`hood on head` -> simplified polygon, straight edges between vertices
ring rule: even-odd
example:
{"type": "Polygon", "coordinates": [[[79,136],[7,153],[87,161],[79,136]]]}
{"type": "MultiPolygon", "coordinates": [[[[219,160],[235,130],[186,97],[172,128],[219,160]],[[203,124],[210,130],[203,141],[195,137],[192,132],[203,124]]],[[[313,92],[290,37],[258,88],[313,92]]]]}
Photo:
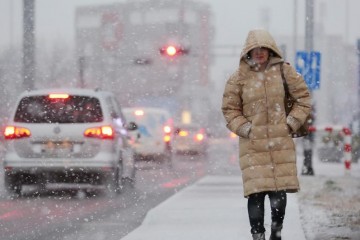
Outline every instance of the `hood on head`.
{"type": "Polygon", "coordinates": [[[259,30],[251,30],[248,34],[247,38],[240,56],[240,62],[244,57],[244,61],[250,51],[255,48],[260,47],[267,48],[273,51],[277,57],[282,58],[283,58],[282,54],[275,41],[271,35],[268,31],[261,29],[257,29],[259,30]]]}

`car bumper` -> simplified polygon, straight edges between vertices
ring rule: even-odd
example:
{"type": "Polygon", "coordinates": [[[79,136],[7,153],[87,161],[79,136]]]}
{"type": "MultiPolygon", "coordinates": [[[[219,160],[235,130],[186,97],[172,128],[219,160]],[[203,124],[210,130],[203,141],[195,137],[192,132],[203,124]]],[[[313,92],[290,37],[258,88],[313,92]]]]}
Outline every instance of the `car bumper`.
{"type": "Polygon", "coordinates": [[[179,152],[202,152],[206,151],[206,147],[205,145],[191,144],[179,144],[175,146],[174,151],[179,152]]]}
{"type": "MultiPolygon", "coordinates": [[[[111,172],[116,166],[117,161],[114,159],[120,159],[120,157],[114,154],[108,153],[100,153],[95,156],[97,157],[89,158],[20,158],[17,154],[11,153],[7,153],[4,158],[3,166],[6,170],[10,170],[13,172],[24,172],[33,173],[54,172],[73,171],[82,172],[82,171],[98,173],[104,173],[111,172]]],[[[122,177],[133,177],[133,172],[135,168],[134,162],[132,158],[127,156],[123,156],[123,173],[122,177]]]]}
{"type": "Polygon", "coordinates": [[[4,160],[4,167],[23,168],[42,168],[46,169],[77,168],[111,168],[115,166],[115,160],[116,158],[114,154],[102,153],[97,154],[97,156],[93,158],[22,158],[15,154],[11,153],[5,155],[4,160]]]}

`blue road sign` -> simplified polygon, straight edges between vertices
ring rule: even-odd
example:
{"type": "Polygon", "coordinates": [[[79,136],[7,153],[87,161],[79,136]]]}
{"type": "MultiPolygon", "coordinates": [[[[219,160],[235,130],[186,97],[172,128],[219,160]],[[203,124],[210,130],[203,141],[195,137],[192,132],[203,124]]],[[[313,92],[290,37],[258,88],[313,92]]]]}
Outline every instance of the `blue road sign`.
{"type": "Polygon", "coordinates": [[[310,90],[315,90],[320,88],[320,72],[321,54],[318,52],[313,51],[309,52],[302,51],[298,51],[296,54],[296,69],[304,78],[310,90]]]}

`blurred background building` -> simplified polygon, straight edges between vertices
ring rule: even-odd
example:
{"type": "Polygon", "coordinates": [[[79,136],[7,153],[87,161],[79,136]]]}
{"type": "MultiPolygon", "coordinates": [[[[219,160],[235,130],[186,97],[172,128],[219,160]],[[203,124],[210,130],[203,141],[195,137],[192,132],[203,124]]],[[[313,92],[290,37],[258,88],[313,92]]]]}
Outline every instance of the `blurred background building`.
{"type": "MultiPolygon", "coordinates": [[[[53,87],[98,87],[115,91],[124,104],[129,105],[152,103],[153,104],[166,104],[170,108],[180,111],[186,110],[192,113],[193,121],[202,121],[211,126],[215,132],[224,133],[224,121],[220,110],[223,88],[226,80],[238,65],[241,48],[247,33],[252,28],[267,28],[273,35],[284,52],[288,61],[294,65],[294,52],[304,50],[304,4],[305,0],[283,1],[274,1],[270,4],[264,0],[253,1],[247,4],[234,2],[220,6],[218,2],[198,0],[170,1],[82,0],[57,2],[53,1],[36,0],[35,26],[36,44],[36,88],[53,87]],[[173,44],[188,51],[174,57],[170,57],[160,53],[160,49],[173,44]],[[297,14],[294,14],[294,3],[297,3],[297,14]],[[65,29],[71,33],[70,37],[64,33],[65,29]]],[[[344,2],[315,0],[314,49],[322,53],[320,90],[313,91],[318,123],[347,124],[358,118],[359,106],[359,65],[355,39],[360,37],[360,33],[355,31],[358,1],[348,0],[344,2]]],[[[21,1],[4,1],[0,3],[0,25],[4,32],[0,36],[0,82],[2,86],[0,111],[2,120],[6,118],[9,107],[20,92],[24,90],[22,75],[22,38],[21,34],[22,6],[21,1]]]]}
{"type": "Polygon", "coordinates": [[[209,109],[209,71],[212,60],[211,49],[214,29],[210,5],[189,0],[179,1],[170,1],[158,0],[138,1],[115,4],[88,6],[78,8],[76,12],[76,48],[80,71],[79,82],[81,87],[100,88],[114,91],[123,106],[151,106],[168,108],[179,121],[183,111],[189,112],[197,122],[198,121],[208,124],[209,113],[205,110],[209,109]],[[170,48],[175,52],[167,52],[170,48]]]}

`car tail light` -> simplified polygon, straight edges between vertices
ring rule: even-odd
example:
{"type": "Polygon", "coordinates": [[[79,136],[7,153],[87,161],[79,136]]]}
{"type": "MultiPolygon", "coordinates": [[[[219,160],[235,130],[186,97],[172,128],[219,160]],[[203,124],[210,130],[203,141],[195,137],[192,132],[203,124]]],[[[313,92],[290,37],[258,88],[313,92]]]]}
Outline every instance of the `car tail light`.
{"type": "Polygon", "coordinates": [[[9,126],[7,126],[4,131],[4,135],[5,139],[18,139],[28,137],[30,137],[31,133],[29,129],[21,127],[9,126]]]}
{"type": "Polygon", "coordinates": [[[237,138],[238,137],[235,133],[231,132],[230,133],[230,138],[237,138]]]}
{"type": "Polygon", "coordinates": [[[166,127],[165,125],[163,129],[165,134],[166,132],[167,134],[171,132],[171,127],[166,125],[166,127]]]}
{"type": "Polygon", "coordinates": [[[188,136],[190,134],[186,131],[182,130],[180,130],[178,134],[179,136],[184,137],[188,136]]]}
{"type": "Polygon", "coordinates": [[[163,141],[167,143],[169,143],[171,140],[171,135],[170,135],[172,130],[170,126],[169,125],[165,125],[163,128],[164,134],[165,134],[163,138],[163,141]]]}
{"type": "Polygon", "coordinates": [[[136,115],[134,116],[143,116],[144,115],[144,111],[139,109],[140,110],[135,110],[134,114],[136,115]]]}
{"type": "Polygon", "coordinates": [[[166,142],[170,142],[171,140],[171,136],[169,135],[165,135],[163,139],[165,143],[166,142]]]}
{"type": "Polygon", "coordinates": [[[69,97],[69,95],[68,94],[60,93],[52,93],[54,94],[49,94],[49,98],[52,99],[68,99],[69,97]]]}
{"type": "Polygon", "coordinates": [[[103,126],[99,127],[89,128],[85,130],[84,135],[86,137],[96,138],[105,139],[114,139],[114,132],[112,127],[110,126],[103,126]]]}
{"type": "Polygon", "coordinates": [[[204,135],[201,133],[197,133],[195,136],[195,140],[198,141],[202,141],[204,139],[204,135]]]}

